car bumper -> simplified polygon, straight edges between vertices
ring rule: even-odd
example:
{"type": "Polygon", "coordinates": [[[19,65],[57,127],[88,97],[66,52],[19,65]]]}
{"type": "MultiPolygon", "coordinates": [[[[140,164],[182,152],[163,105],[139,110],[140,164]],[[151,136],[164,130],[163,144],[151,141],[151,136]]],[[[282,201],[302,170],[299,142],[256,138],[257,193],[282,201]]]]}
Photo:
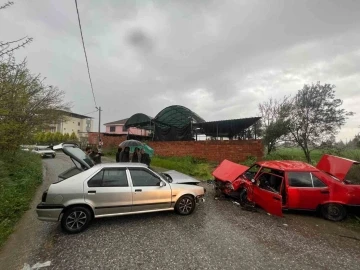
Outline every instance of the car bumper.
{"type": "Polygon", "coordinates": [[[63,205],[47,204],[41,203],[37,205],[37,209],[36,210],[38,217],[38,219],[44,221],[48,221],[57,222],[59,219],[59,217],[62,212],[64,208],[64,206],[63,205]]]}

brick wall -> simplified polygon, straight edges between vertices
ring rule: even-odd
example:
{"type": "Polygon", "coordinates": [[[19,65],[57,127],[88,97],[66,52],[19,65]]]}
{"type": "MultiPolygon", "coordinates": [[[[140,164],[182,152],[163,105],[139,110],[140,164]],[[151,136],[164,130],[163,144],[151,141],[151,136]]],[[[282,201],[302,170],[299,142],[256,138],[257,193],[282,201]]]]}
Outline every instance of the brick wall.
{"type": "Polygon", "coordinates": [[[151,141],[147,144],[154,149],[156,155],[169,157],[174,156],[190,156],[205,159],[209,161],[221,162],[225,159],[228,159],[234,162],[242,162],[246,160],[248,156],[254,156],[260,160],[263,156],[263,146],[261,140],[243,140],[215,141],[212,140],[208,141],[193,141],[159,142],[151,141]]]}
{"type": "MultiPolygon", "coordinates": [[[[110,134],[102,133],[101,132],[100,137],[103,143],[103,148],[116,147],[123,141],[126,140],[127,136],[128,135],[110,134]]],[[[98,133],[94,132],[90,132],[88,136],[88,140],[89,144],[97,144],[98,142],[98,133]]]]}
{"type": "MultiPolygon", "coordinates": [[[[208,141],[167,141],[163,142],[153,141],[149,141],[148,145],[154,149],[156,155],[168,157],[177,156],[191,156],[204,159],[211,161],[220,162],[225,159],[228,159],[234,162],[244,162],[248,156],[254,156],[258,159],[263,158],[263,146],[261,140],[236,140],[220,141],[210,140],[208,141]]],[[[126,135],[119,135],[107,134],[101,133],[101,139],[104,144],[104,148],[115,147],[119,145],[122,141],[126,140],[126,135]]],[[[89,133],[89,144],[97,144],[98,133],[89,133]]]]}

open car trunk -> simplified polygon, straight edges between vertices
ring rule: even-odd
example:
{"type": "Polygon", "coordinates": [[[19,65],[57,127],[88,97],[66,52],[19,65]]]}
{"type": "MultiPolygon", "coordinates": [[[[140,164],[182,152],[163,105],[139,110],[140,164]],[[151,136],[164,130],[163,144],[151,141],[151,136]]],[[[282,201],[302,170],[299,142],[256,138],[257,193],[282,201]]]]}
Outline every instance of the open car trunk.
{"type": "Polygon", "coordinates": [[[64,180],[80,173],[94,166],[95,165],[94,163],[77,145],[73,144],[61,144],[54,146],[54,149],[61,149],[65,155],[69,156],[75,166],[65,171],[58,175],[58,177],[62,180],[64,180]]]}
{"type": "Polygon", "coordinates": [[[335,177],[341,181],[345,181],[345,178],[350,169],[354,164],[358,165],[360,162],[340,157],[324,154],[316,166],[316,168],[329,174],[335,177]]]}
{"type": "Polygon", "coordinates": [[[59,178],[62,180],[64,180],[71,177],[76,175],[84,171],[84,170],[77,168],[79,167],[74,166],[58,175],[58,179],[59,178]]]}

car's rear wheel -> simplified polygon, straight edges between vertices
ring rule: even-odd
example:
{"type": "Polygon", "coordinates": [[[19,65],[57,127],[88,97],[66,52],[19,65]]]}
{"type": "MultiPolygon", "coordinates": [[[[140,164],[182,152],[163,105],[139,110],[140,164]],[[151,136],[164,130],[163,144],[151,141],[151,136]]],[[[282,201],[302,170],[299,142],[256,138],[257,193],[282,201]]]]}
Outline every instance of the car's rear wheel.
{"type": "Polygon", "coordinates": [[[61,225],[62,229],[69,233],[78,233],[84,230],[88,227],[92,217],[90,210],[88,208],[80,206],[76,206],[70,208],[66,210],[62,217],[61,221],[61,225]]]}
{"type": "Polygon", "coordinates": [[[195,209],[195,201],[192,195],[185,195],[181,197],[180,197],[177,202],[175,206],[175,209],[178,214],[183,215],[188,215],[192,213],[195,209]]]}
{"type": "Polygon", "coordinates": [[[326,204],[321,207],[321,211],[324,218],[333,221],[340,221],[344,219],[346,217],[347,213],[346,209],[343,205],[335,203],[328,203],[330,204],[326,204]]]}

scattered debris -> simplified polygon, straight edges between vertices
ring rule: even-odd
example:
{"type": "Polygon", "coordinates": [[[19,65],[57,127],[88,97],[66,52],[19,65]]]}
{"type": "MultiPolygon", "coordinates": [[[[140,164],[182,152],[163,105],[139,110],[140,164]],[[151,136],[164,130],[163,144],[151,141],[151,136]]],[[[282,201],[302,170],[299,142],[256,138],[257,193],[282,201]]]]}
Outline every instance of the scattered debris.
{"type": "Polygon", "coordinates": [[[270,212],[269,214],[268,212],[267,215],[271,216],[270,212]]]}
{"type": "Polygon", "coordinates": [[[289,224],[284,224],[282,225],[287,227],[288,225],[289,224]]]}
{"type": "Polygon", "coordinates": [[[240,206],[240,203],[236,202],[237,201],[232,201],[233,203],[234,204],[238,206],[240,206]]]}
{"type": "Polygon", "coordinates": [[[38,263],[34,264],[31,268],[29,264],[25,263],[23,269],[21,270],[36,270],[41,268],[46,267],[51,265],[51,261],[47,261],[43,263],[38,263]]]}

